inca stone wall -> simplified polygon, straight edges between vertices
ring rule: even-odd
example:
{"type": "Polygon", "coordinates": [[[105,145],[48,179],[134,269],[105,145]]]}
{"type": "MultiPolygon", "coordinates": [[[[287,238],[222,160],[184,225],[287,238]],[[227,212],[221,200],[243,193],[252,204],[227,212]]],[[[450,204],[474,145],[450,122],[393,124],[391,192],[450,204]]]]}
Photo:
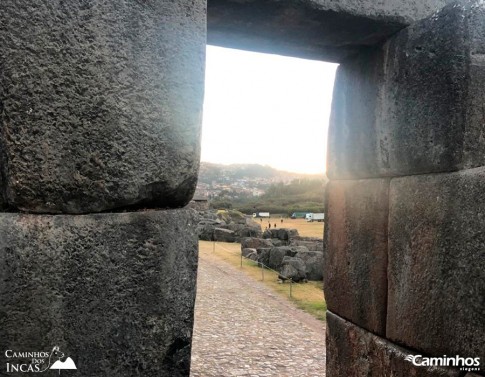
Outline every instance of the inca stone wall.
{"type": "Polygon", "coordinates": [[[5,350],[49,351],[54,344],[75,360],[80,376],[159,376],[187,375],[189,367],[195,283],[197,264],[197,240],[194,226],[196,219],[192,210],[172,210],[78,215],[39,215],[10,213],[0,214],[0,274],[3,283],[0,291],[2,371],[6,368],[5,350]]]}
{"type": "MultiPolygon", "coordinates": [[[[110,0],[34,1],[3,0],[0,9],[0,245],[0,365],[34,362],[10,357],[3,352],[49,352],[54,345],[76,362],[79,376],[188,376],[197,260],[196,222],[192,210],[182,208],[190,201],[196,184],[199,156],[207,6],[204,0],[110,0]]],[[[327,376],[465,376],[465,370],[416,367],[404,359],[409,355],[481,357],[485,363],[485,302],[483,192],[484,181],[483,86],[485,79],[485,7],[481,1],[453,2],[438,13],[430,13],[448,4],[447,0],[406,1],[208,0],[208,41],[220,45],[341,62],[336,79],[329,140],[326,242],[324,279],[328,307],[327,376]]]]}
{"type": "Polygon", "coordinates": [[[416,367],[404,359],[406,355],[480,357],[482,371],[474,371],[479,375],[485,374],[485,278],[484,195],[485,179],[484,164],[483,83],[485,79],[484,49],[485,45],[485,5],[478,0],[449,5],[433,15],[402,30],[381,46],[376,46],[342,62],[337,72],[329,138],[328,174],[332,179],[328,191],[324,285],[328,308],[327,375],[334,376],[463,376],[468,372],[457,368],[432,368],[416,367]]]}
{"type": "Polygon", "coordinates": [[[7,31],[0,34],[2,49],[0,96],[2,100],[1,165],[3,202],[10,208],[37,213],[80,213],[97,212],[131,206],[158,207],[181,207],[189,202],[195,189],[200,153],[200,123],[203,94],[205,38],[205,5],[203,1],[80,1],[37,1],[5,0],[0,13],[1,29],[7,31]]]}
{"type": "Polygon", "coordinates": [[[197,260],[196,216],[193,210],[180,208],[190,201],[197,181],[200,147],[200,125],[203,96],[206,31],[206,6],[204,1],[82,1],[4,0],[0,8],[0,207],[5,212],[0,214],[0,375],[24,375],[8,369],[8,365],[36,366],[32,359],[9,357],[4,352],[49,352],[56,346],[74,361],[79,376],[185,376],[189,375],[197,260]]]}
{"type": "Polygon", "coordinates": [[[321,60],[337,62],[360,51],[362,47],[375,45],[414,21],[424,18],[451,0],[387,0],[383,1],[361,0],[252,0],[245,1],[235,0],[208,0],[208,43],[217,45],[321,60]]]}

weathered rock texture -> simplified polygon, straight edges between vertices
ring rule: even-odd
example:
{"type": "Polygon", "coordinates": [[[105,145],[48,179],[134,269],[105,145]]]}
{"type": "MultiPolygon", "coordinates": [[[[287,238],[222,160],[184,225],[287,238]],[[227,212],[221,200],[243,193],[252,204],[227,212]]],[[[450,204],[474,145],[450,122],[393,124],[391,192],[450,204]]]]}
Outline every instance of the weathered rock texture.
{"type": "Polygon", "coordinates": [[[251,255],[253,254],[257,254],[257,249],[253,248],[245,248],[241,247],[241,254],[242,256],[247,258],[251,255]]]}
{"type": "Polygon", "coordinates": [[[270,240],[263,239],[259,238],[253,238],[249,237],[241,240],[241,247],[242,249],[247,248],[254,248],[254,249],[266,247],[266,248],[270,248],[273,246],[270,240]]]}
{"type": "Polygon", "coordinates": [[[321,238],[307,237],[295,236],[297,237],[292,237],[289,243],[289,246],[304,246],[308,248],[308,250],[313,251],[322,251],[324,250],[323,243],[323,239],[321,238]]]}
{"type": "Polygon", "coordinates": [[[285,246],[280,246],[282,247],[275,247],[271,248],[269,255],[269,259],[268,264],[269,267],[275,270],[277,270],[282,266],[282,262],[285,257],[288,256],[292,257],[296,255],[297,251],[289,247],[285,246]]]}
{"type": "Polygon", "coordinates": [[[205,36],[206,22],[205,1],[134,1],[126,2],[106,1],[88,2],[79,0],[67,1],[32,2],[4,0],[0,12],[0,43],[2,47],[0,85],[0,167],[2,178],[2,193],[9,206],[26,211],[56,213],[76,213],[95,212],[130,206],[181,207],[190,201],[196,184],[200,149],[200,123],[203,94],[205,36]]]}
{"type": "MultiPolygon", "coordinates": [[[[188,376],[189,370],[197,261],[197,236],[195,230],[195,219],[192,209],[128,213],[68,216],[0,214],[0,348],[21,351],[49,351],[54,344],[74,360],[82,376],[188,376]]],[[[0,360],[3,368],[5,361],[3,351],[0,360]]]]}
{"type": "Polygon", "coordinates": [[[209,210],[209,204],[208,200],[203,199],[199,199],[193,198],[193,200],[191,200],[185,208],[190,208],[195,210],[201,212],[209,210]]]}
{"type": "Polygon", "coordinates": [[[247,1],[229,0],[208,0],[208,43],[225,46],[330,61],[338,61],[357,52],[363,47],[376,44],[381,42],[410,23],[425,17],[444,6],[449,1],[445,0],[404,1],[394,0],[377,2],[369,0],[342,0],[338,1],[328,0],[303,1],[289,0],[282,1],[270,0],[247,1]]]}
{"type": "Polygon", "coordinates": [[[453,4],[399,32],[385,43],[362,51],[340,65],[335,86],[329,137],[328,173],[332,180],[327,191],[327,212],[324,282],[326,300],[330,311],[354,323],[339,327],[329,314],[327,374],[331,376],[368,376],[407,375],[426,376],[457,375],[453,372],[421,369],[409,370],[406,365],[388,358],[390,350],[381,353],[378,349],[396,349],[392,342],[430,356],[457,355],[482,359],[482,376],[485,345],[485,305],[484,214],[485,162],[483,128],[483,90],[485,82],[484,56],[485,34],[485,4],[480,1],[464,1],[453,4]],[[384,345],[379,346],[356,330],[357,326],[387,338],[384,345]]]}
{"type": "Polygon", "coordinates": [[[305,280],[307,275],[306,274],[306,267],[304,263],[301,259],[294,257],[289,256],[285,256],[282,261],[280,270],[279,274],[279,278],[283,280],[290,279],[295,282],[299,282],[305,280]]]}
{"type": "MultiPolygon", "coordinates": [[[[444,5],[448,0],[361,0],[209,0],[209,42],[342,62],[337,75],[329,140],[328,174],[332,180],[328,193],[325,268],[325,294],[331,311],[328,315],[328,376],[463,376],[458,371],[415,367],[404,359],[408,352],[378,335],[428,355],[458,354],[485,359],[484,319],[484,169],[430,176],[426,174],[485,166],[483,119],[485,4],[476,0],[453,4],[404,30],[400,29],[444,5]],[[392,181],[389,199],[389,176],[413,175],[392,181]]],[[[142,207],[182,207],[191,199],[195,185],[199,154],[206,22],[205,1],[35,1],[3,0],[0,13],[0,209],[41,213],[83,213],[142,207]]],[[[197,255],[196,219],[186,210],[70,216],[0,214],[0,349],[38,350],[56,345],[74,359],[82,376],[187,376],[189,367],[197,255]]],[[[308,261],[321,255],[302,246],[287,246],[297,234],[291,230],[273,229],[264,233],[270,243],[243,251],[257,262],[281,267],[299,279],[308,276],[308,261]]],[[[203,237],[249,237],[256,228],[242,217],[231,225],[228,218],[209,219],[198,227],[203,237]]]]}
{"type": "Polygon", "coordinates": [[[324,257],[324,278],[325,296],[328,308],[339,315],[368,330],[381,335],[385,335],[385,328],[387,293],[387,251],[388,197],[389,179],[375,179],[373,180],[343,181],[331,181],[327,187],[328,199],[325,231],[326,253],[324,257]]]}
{"type": "Polygon", "coordinates": [[[262,237],[261,225],[253,220],[251,216],[245,215],[238,211],[232,210],[224,211],[206,210],[199,212],[200,218],[197,227],[198,234],[200,240],[210,241],[233,242],[241,242],[247,237],[262,237]]]}
{"type": "Polygon", "coordinates": [[[458,377],[462,375],[459,370],[450,368],[414,366],[410,361],[405,360],[405,356],[417,354],[415,352],[402,348],[383,339],[357,326],[330,312],[327,312],[326,342],[327,348],[327,373],[332,370],[332,376],[339,377],[359,377],[363,376],[376,377],[390,376],[397,377],[458,377]]]}
{"type": "Polygon", "coordinates": [[[306,274],[305,278],[314,281],[318,281],[323,279],[323,251],[310,251],[304,247],[306,249],[296,252],[298,253],[294,256],[298,259],[302,260],[305,266],[305,270],[306,274]]]}
{"type": "MultiPolygon", "coordinates": [[[[279,272],[282,277],[291,278],[295,281],[306,280],[318,281],[323,279],[323,251],[309,251],[307,247],[302,245],[300,246],[295,245],[289,246],[276,246],[272,243],[276,240],[283,242],[283,241],[276,239],[245,238],[241,240],[241,252],[242,256],[263,264],[263,265],[279,272]],[[290,257],[291,261],[285,263],[285,259],[290,257]]],[[[312,245],[321,244],[322,240],[315,239],[313,242],[307,241],[312,245]]],[[[304,239],[302,236],[298,238],[304,239]]]]}
{"type": "Polygon", "coordinates": [[[329,136],[328,175],[336,179],[376,177],[451,171],[485,165],[482,104],[485,75],[483,46],[485,42],[485,5],[478,1],[465,1],[447,6],[442,11],[403,30],[382,46],[371,49],[345,61],[339,67],[336,80],[329,136]]]}
{"type": "Polygon", "coordinates": [[[213,237],[214,241],[227,242],[235,242],[236,239],[234,231],[222,228],[214,228],[213,237]]]}
{"type": "MultiPolygon", "coordinates": [[[[358,326],[414,350],[431,356],[456,355],[485,359],[484,307],[485,258],[482,215],[485,211],[483,196],[485,173],[483,168],[468,169],[485,165],[483,129],[483,91],[485,76],[483,53],[485,38],[485,5],[477,0],[453,4],[398,33],[384,44],[361,52],[340,65],[334,94],[329,141],[328,172],[332,180],[327,191],[327,213],[324,282],[327,305],[331,311],[353,323],[346,329],[329,322],[328,375],[362,375],[445,375],[449,372],[420,369],[413,372],[386,358],[367,337],[363,343],[352,327],[358,326]],[[390,180],[384,177],[410,175],[390,180]]],[[[397,347],[386,341],[385,348],[397,347]]]]}
{"type": "Polygon", "coordinates": [[[485,361],[485,334],[483,330],[485,321],[485,234],[483,230],[485,226],[485,196],[485,168],[480,168],[454,173],[406,177],[392,180],[390,194],[389,293],[387,320],[387,338],[427,353],[478,357],[485,361]]]}
{"type": "Polygon", "coordinates": [[[389,152],[381,142],[387,141],[385,135],[380,135],[387,131],[384,124],[384,130],[378,128],[376,119],[379,115],[377,111],[379,98],[379,84],[383,79],[383,53],[379,48],[366,50],[340,64],[337,70],[334,86],[328,134],[327,165],[327,174],[329,178],[334,179],[376,177],[387,175],[389,170],[389,152]]]}
{"type": "Polygon", "coordinates": [[[273,228],[271,229],[266,229],[263,234],[263,238],[270,239],[278,239],[282,241],[288,241],[294,237],[298,237],[298,231],[297,229],[287,228],[273,228]]]}

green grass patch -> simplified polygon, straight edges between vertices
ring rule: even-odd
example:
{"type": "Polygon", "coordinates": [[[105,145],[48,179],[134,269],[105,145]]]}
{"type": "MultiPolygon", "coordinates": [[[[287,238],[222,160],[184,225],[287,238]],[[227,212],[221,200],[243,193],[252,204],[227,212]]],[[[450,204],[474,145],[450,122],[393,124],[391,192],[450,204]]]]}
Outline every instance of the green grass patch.
{"type": "Polygon", "coordinates": [[[325,301],[320,302],[310,301],[304,301],[294,300],[295,304],[301,309],[311,314],[316,318],[322,321],[325,321],[326,316],[327,306],[325,301]]]}
{"type": "MultiPolygon", "coordinates": [[[[282,283],[278,281],[278,273],[267,269],[262,270],[260,266],[254,261],[243,259],[242,269],[245,274],[257,281],[262,282],[274,291],[291,302],[299,308],[310,314],[319,320],[325,321],[326,305],[323,292],[323,282],[292,283],[290,298],[290,282],[282,283]]],[[[199,247],[200,253],[206,257],[215,257],[223,260],[236,267],[241,268],[240,244],[236,243],[223,243],[217,242],[214,246],[213,242],[199,241],[199,247]]]]}

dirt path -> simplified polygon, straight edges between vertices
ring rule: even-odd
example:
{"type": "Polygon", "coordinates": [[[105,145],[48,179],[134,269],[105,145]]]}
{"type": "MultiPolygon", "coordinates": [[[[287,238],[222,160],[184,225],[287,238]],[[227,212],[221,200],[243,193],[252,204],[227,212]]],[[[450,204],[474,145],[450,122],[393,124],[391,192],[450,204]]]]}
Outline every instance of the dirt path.
{"type": "Polygon", "coordinates": [[[231,376],[320,377],[325,376],[325,331],[324,324],[298,309],[271,291],[264,285],[248,277],[238,269],[208,253],[201,253],[199,262],[198,285],[195,315],[195,324],[192,353],[191,377],[226,377],[231,376]]]}

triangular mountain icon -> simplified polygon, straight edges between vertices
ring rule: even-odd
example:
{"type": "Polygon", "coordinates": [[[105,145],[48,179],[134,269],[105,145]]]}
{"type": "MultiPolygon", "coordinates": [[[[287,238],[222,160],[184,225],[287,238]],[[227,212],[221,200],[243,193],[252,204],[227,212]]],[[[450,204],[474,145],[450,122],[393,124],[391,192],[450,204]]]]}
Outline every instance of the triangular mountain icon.
{"type": "Polygon", "coordinates": [[[77,369],[77,368],[73,360],[69,357],[67,357],[67,358],[64,362],[60,360],[58,360],[49,368],[52,369],[61,370],[73,369],[77,369]]]}

